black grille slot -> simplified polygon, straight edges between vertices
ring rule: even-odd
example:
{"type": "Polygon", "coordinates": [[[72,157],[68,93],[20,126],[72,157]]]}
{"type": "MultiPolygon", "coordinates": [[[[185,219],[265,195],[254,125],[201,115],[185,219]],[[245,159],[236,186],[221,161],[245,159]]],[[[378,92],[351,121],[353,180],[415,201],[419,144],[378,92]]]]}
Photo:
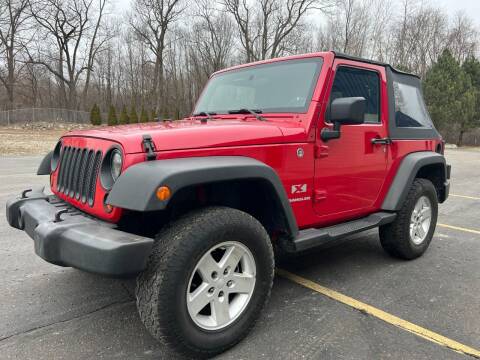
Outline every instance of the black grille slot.
{"type": "Polygon", "coordinates": [[[68,186],[68,191],[67,195],[70,197],[74,197],[74,185],[79,175],[77,168],[78,156],[80,152],[80,149],[74,149],[73,153],[73,157],[71,163],[71,168],[69,173],[68,186]]]}
{"type": "Polygon", "coordinates": [[[71,147],[66,147],[65,149],[64,147],[63,155],[61,160],[59,178],[59,186],[58,188],[60,192],[64,192],[63,191],[65,187],[65,182],[66,174],[68,170],[68,167],[70,156],[71,147]]]}
{"type": "Polygon", "coordinates": [[[79,163],[79,175],[77,179],[76,178],[75,191],[75,197],[78,201],[80,198],[82,189],[82,185],[84,181],[85,169],[86,168],[88,151],[87,149],[82,149],[81,152],[79,163]]]}
{"type": "Polygon", "coordinates": [[[87,160],[85,168],[85,173],[81,181],[82,181],[81,188],[81,199],[82,203],[86,203],[87,199],[87,190],[89,187],[89,181],[92,175],[93,163],[93,150],[89,150],[87,154],[87,160]]]}
{"type": "Polygon", "coordinates": [[[57,185],[58,191],[71,198],[76,198],[84,203],[88,202],[89,206],[93,206],[95,197],[96,182],[101,163],[102,153],[99,151],[95,152],[94,150],[71,147],[67,146],[62,151],[60,161],[57,185]]]}
{"type": "Polygon", "coordinates": [[[88,196],[87,194],[88,204],[92,207],[94,203],[96,184],[97,176],[99,171],[101,159],[101,152],[98,151],[96,154],[93,169],[93,174],[91,178],[90,179],[90,186],[88,190],[88,196]]]}
{"type": "Polygon", "coordinates": [[[57,181],[57,189],[58,191],[62,191],[63,178],[64,172],[64,167],[67,150],[67,148],[65,147],[61,149],[58,174],[57,181]]]}
{"type": "Polygon", "coordinates": [[[69,191],[69,187],[71,182],[73,166],[74,158],[76,149],[74,148],[70,148],[68,160],[68,162],[66,165],[66,172],[64,184],[64,191],[63,191],[65,195],[68,195],[69,191]]]}

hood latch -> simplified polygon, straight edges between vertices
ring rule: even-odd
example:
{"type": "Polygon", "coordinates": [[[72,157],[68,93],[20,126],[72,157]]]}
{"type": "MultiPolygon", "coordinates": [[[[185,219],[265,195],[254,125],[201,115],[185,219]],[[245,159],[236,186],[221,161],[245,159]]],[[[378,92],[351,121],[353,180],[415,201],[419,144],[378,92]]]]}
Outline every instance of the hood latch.
{"type": "Polygon", "coordinates": [[[148,161],[155,160],[156,158],[155,150],[155,145],[153,141],[151,136],[149,134],[145,134],[144,136],[143,134],[143,143],[142,141],[143,149],[146,154],[146,160],[148,161]]]}

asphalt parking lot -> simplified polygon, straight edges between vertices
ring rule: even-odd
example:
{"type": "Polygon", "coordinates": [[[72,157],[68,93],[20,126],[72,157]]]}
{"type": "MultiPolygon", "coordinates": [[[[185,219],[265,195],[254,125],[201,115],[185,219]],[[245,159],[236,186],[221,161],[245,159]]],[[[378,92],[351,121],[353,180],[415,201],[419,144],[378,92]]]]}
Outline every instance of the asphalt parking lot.
{"type": "MultiPolygon", "coordinates": [[[[480,352],[480,151],[472,150],[448,150],[447,159],[452,165],[452,195],[446,203],[440,206],[439,224],[429,250],[422,258],[409,262],[392,259],[381,250],[376,231],[362,233],[334,247],[313,252],[282,265],[282,269],[296,275],[296,282],[281,276],[276,277],[271,300],[257,327],[246,339],[218,359],[475,359],[475,354],[466,355],[464,350],[480,352]],[[399,318],[410,323],[400,327],[394,320],[399,318]],[[360,308],[363,303],[373,307],[373,313],[360,308]],[[347,304],[341,301],[341,295],[348,295],[347,304]],[[327,296],[330,290],[336,291],[331,297],[327,296]],[[431,334],[445,337],[439,340],[431,334]]],[[[11,228],[6,224],[4,202],[27,186],[44,184],[49,180],[34,175],[41,157],[0,157],[0,359],[89,359],[93,358],[148,359],[170,359],[174,357],[152,339],[140,323],[133,298],[134,281],[107,279],[68,268],[63,268],[48,264],[34,254],[32,241],[23,233],[11,228]]]]}

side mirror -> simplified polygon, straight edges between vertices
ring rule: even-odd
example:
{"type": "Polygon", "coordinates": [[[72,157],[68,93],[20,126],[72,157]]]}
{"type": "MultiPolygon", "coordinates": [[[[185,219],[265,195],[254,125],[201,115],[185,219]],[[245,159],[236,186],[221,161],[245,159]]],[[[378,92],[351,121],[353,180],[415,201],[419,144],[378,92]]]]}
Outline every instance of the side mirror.
{"type": "Polygon", "coordinates": [[[322,129],[321,136],[322,140],[326,141],[340,137],[340,129],[341,125],[354,125],[363,124],[366,110],[366,99],[363,97],[345,97],[341,98],[338,98],[332,101],[329,110],[329,120],[334,124],[333,130],[328,128],[322,129]]]}
{"type": "Polygon", "coordinates": [[[332,101],[330,109],[330,119],[334,124],[339,123],[342,125],[351,125],[360,124],[364,123],[364,120],[366,108],[366,99],[363,97],[345,97],[343,98],[338,98],[332,101]]]}

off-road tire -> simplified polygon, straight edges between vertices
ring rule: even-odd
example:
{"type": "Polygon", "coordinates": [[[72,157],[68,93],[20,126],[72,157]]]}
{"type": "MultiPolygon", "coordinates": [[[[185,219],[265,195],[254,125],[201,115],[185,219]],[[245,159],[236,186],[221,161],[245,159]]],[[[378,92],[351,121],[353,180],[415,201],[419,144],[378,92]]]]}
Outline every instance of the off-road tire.
{"type": "Polygon", "coordinates": [[[402,207],[398,213],[394,222],[380,227],[379,231],[380,241],[383,248],[391,256],[408,260],[417,258],[423,254],[427,249],[432,239],[436,225],[438,213],[438,200],[436,190],[432,182],[426,179],[418,178],[413,182],[402,207]],[[418,200],[421,196],[425,196],[430,200],[431,206],[431,220],[430,227],[424,241],[417,246],[410,237],[410,222],[413,210],[418,200]]]}
{"type": "Polygon", "coordinates": [[[274,259],[272,245],[269,237],[262,225],[254,218],[248,214],[235,209],[223,207],[210,207],[191,212],[165,228],[157,236],[145,271],[138,276],[136,290],[137,306],[142,322],[155,339],[192,358],[204,358],[213,356],[224,351],[233,346],[245,337],[253,327],[260,315],[270,295],[274,274],[274,259]],[[239,317],[225,328],[215,331],[207,331],[196,325],[188,313],[186,298],[188,283],[195,266],[204,254],[215,245],[231,240],[241,243],[249,249],[256,263],[256,279],[254,289],[248,304],[239,317]]]}

